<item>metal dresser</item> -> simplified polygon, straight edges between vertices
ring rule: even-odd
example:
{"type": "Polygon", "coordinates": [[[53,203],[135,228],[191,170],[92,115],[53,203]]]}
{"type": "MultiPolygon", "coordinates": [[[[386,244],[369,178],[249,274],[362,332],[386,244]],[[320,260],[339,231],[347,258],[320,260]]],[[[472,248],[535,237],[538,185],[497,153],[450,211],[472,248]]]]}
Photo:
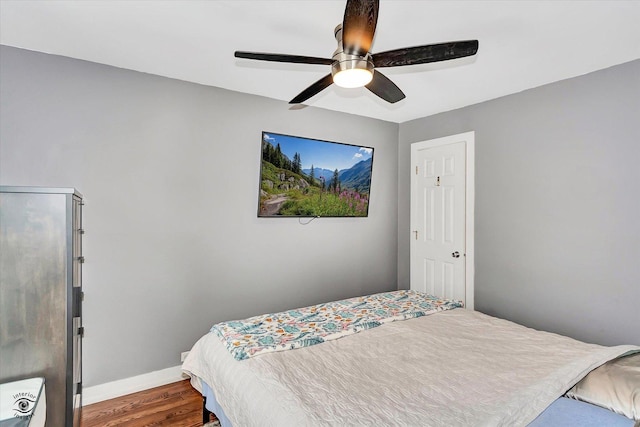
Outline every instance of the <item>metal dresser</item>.
{"type": "Polygon", "coordinates": [[[43,377],[46,385],[46,427],[80,426],[82,379],[81,365],[82,341],[82,264],[85,260],[82,256],[82,195],[73,188],[0,187],[0,384],[32,377],[43,377]]]}

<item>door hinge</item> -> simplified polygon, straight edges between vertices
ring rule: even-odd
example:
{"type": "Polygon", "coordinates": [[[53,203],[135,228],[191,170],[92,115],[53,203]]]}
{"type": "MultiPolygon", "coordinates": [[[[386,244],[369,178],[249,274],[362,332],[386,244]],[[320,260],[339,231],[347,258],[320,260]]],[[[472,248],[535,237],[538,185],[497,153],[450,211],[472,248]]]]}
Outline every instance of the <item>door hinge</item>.
{"type": "Polygon", "coordinates": [[[415,174],[418,175],[418,167],[416,164],[415,169],[415,174]]]}
{"type": "Polygon", "coordinates": [[[82,326],[78,328],[78,335],[82,338],[84,338],[84,331],[85,331],[83,326],[82,326]]]}
{"type": "Polygon", "coordinates": [[[415,240],[418,240],[418,230],[414,230],[413,233],[415,233],[415,240]]]}

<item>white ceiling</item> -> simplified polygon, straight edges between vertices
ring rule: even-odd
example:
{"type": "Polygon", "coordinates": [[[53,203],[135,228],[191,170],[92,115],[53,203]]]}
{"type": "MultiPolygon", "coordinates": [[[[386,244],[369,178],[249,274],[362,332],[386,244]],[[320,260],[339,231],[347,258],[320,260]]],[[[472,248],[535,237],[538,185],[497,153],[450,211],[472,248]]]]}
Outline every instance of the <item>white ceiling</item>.
{"type": "MultiPolygon", "coordinates": [[[[110,1],[26,1],[0,0],[0,44],[81,59],[114,66],[288,101],[305,88],[329,72],[329,66],[258,62],[233,58],[234,50],[293,54],[330,58],[336,47],[333,30],[342,21],[345,0],[297,1],[156,1],[152,0],[110,1]]],[[[378,24],[372,52],[454,40],[479,39],[480,47],[476,57],[442,63],[382,69],[408,96],[393,106],[381,100],[365,89],[341,89],[334,85],[307,101],[307,105],[366,116],[399,123],[476,103],[640,58],[640,1],[415,1],[381,0],[378,24]]]]}

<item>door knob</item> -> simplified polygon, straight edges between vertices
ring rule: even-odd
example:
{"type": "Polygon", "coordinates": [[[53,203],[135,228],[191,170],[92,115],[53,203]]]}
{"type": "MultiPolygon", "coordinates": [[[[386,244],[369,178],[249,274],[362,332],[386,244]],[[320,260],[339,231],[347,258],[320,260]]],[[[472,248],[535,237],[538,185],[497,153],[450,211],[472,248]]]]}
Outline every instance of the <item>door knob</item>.
{"type": "Polygon", "coordinates": [[[457,258],[458,258],[460,257],[460,253],[457,251],[456,251],[452,253],[452,257],[457,258]]]}

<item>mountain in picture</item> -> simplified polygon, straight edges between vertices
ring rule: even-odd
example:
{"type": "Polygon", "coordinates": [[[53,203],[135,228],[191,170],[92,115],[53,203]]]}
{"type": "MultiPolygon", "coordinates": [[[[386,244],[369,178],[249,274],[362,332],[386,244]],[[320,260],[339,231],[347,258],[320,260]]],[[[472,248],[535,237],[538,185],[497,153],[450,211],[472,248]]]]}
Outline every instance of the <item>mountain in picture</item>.
{"type": "Polygon", "coordinates": [[[370,189],[372,164],[372,158],[360,162],[348,169],[339,171],[339,179],[341,187],[351,189],[363,193],[369,193],[370,189]]]}
{"type": "MultiPolygon", "coordinates": [[[[333,173],[334,175],[334,170],[325,169],[321,168],[314,168],[314,177],[319,180],[322,176],[324,178],[326,182],[327,182],[332,179],[333,173]]],[[[303,171],[306,175],[310,175],[312,169],[308,168],[307,169],[303,169],[303,171]]]]}
{"type": "MultiPolygon", "coordinates": [[[[370,191],[371,174],[372,166],[372,158],[369,158],[358,163],[348,169],[343,169],[338,172],[340,187],[344,189],[351,189],[363,193],[369,193],[370,191]]],[[[334,172],[333,170],[318,168],[314,170],[314,177],[318,179],[323,176],[328,187],[332,184],[334,172]]],[[[302,171],[307,175],[311,174],[311,169],[303,169],[302,171]]]]}

